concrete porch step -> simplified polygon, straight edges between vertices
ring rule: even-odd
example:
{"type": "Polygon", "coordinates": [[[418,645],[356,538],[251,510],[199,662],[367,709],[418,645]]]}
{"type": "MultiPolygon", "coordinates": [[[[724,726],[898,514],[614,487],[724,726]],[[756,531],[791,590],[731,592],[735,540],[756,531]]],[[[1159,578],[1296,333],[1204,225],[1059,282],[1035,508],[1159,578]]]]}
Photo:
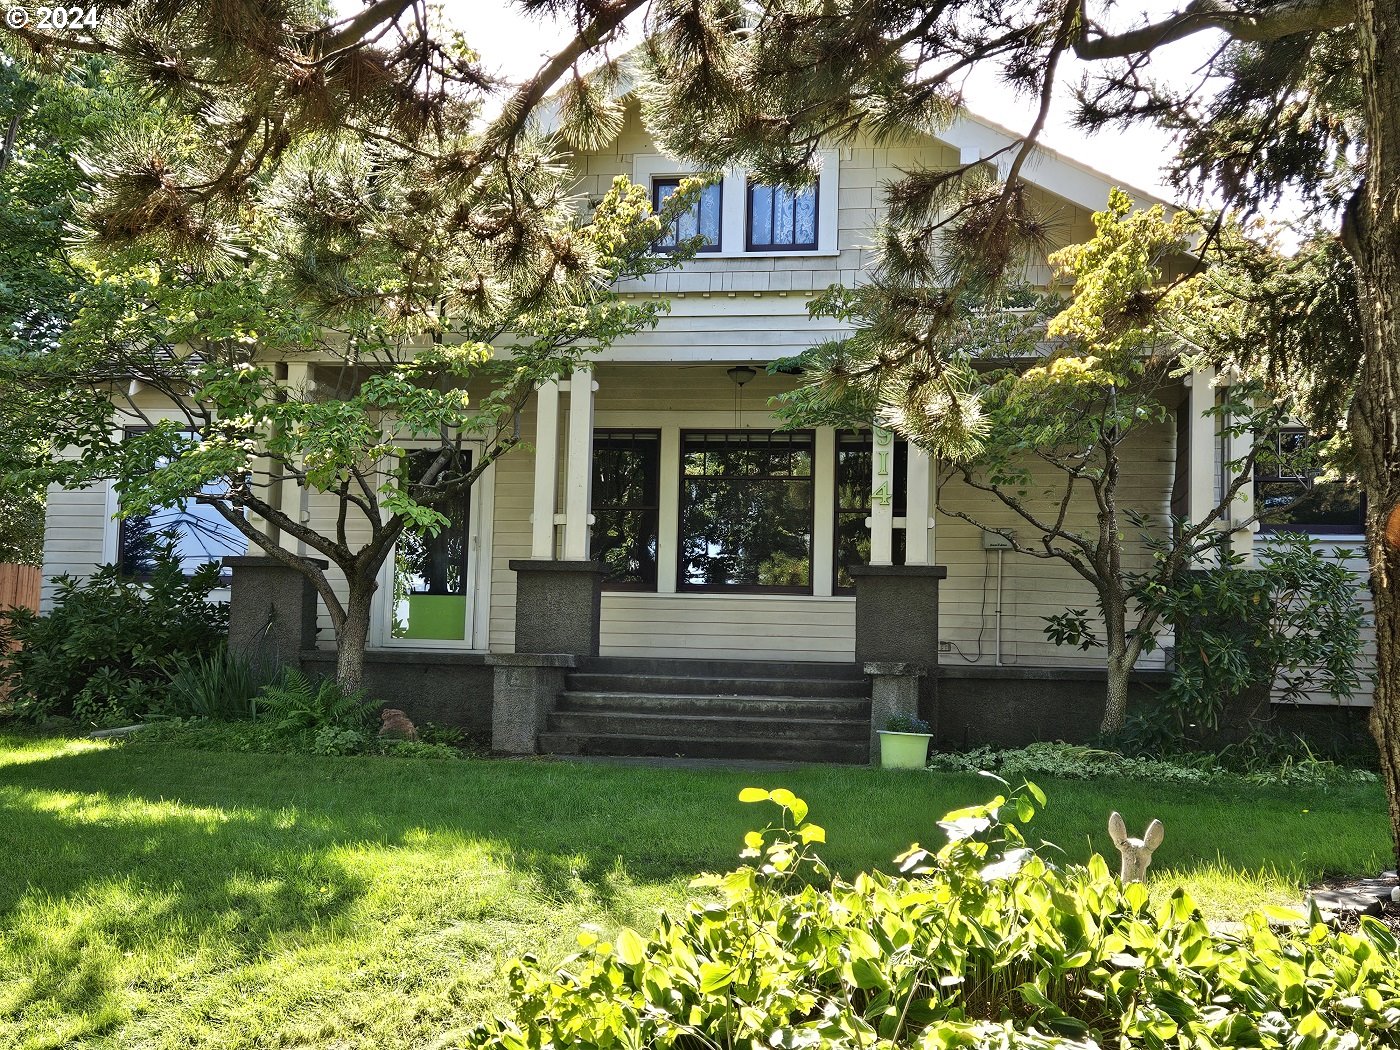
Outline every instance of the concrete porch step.
{"type": "Polygon", "coordinates": [[[665,694],[694,696],[701,695],[736,697],[770,696],[774,697],[866,699],[869,695],[869,686],[864,678],[752,677],[696,676],[668,672],[644,673],[600,672],[586,670],[569,674],[565,682],[569,691],[585,693],[632,693],[652,695],[665,694]]]}
{"type": "Polygon", "coordinates": [[[781,661],[627,657],[591,657],[580,668],[581,672],[607,674],[636,675],[665,675],[689,678],[764,678],[866,682],[861,668],[852,662],[781,661]]]}
{"type": "Polygon", "coordinates": [[[584,691],[571,689],[560,693],[556,707],[557,711],[607,711],[637,714],[676,714],[739,715],[763,718],[781,718],[788,721],[811,719],[840,719],[868,721],[870,713],[870,700],[864,697],[752,695],[631,691],[584,691]]]}
{"type": "Polygon", "coordinates": [[[551,732],[587,736],[607,735],[663,737],[681,739],[711,738],[726,739],[748,738],[762,741],[865,742],[869,737],[868,721],[834,718],[811,718],[757,717],[700,713],[643,714],[613,710],[579,711],[555,711],[550,720],[551,732]]]}
{"type": "Polygon", "coordinates": [[[864,740],[847,742],[816,740],[764,739],[707,736],[701,737],[658,736],[636,733],[574,733],[550,732],[539,735],[541,751],[554,754],[776,760],[801,762],[862,764],[868,761],[868,742],[864,740]]]}

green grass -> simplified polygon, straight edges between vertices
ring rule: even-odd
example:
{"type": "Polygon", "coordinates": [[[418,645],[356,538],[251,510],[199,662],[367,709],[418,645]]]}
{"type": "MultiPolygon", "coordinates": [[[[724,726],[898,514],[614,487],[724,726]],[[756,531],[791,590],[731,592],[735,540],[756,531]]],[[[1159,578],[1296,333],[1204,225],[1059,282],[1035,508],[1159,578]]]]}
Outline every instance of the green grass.
{"type": "MultiPolygon", "coordinates": [[[[992,795],[994,784],[978,777],[815,767],[777,774],[527,761],[444,762],[236,755],[0,735],[0,1047],[429,1047],[453,1045],[452,1034],[503,1001],[502,962],[527,951],[551,960],[568,953],[579,922],[648,927],[658,907],[678,907],[695,872],[732,867],[743,829],[769,815],[735,801],[740,786],[784,784],[806,798],[830,837],[823,855],[843,872],[885,864],[912,841],[942,842],[935,821],[944,811],[992,795]]],[[[1155,815],[1168,829],[1153,872],[1156,891],[1184,884],[1212,917],[1231,918],[1251,904],[1297,902],[1299,886],[1326,872],[1375,872],[1388,855],[1383,797],[1376,785],[1319,791],[1043,781],[1051,803],[1033,829],[1079,860],[1092,848],[1112,852],[1104,827],[1109,809],[1120,808],[1134,833],[1155,815]]]]}

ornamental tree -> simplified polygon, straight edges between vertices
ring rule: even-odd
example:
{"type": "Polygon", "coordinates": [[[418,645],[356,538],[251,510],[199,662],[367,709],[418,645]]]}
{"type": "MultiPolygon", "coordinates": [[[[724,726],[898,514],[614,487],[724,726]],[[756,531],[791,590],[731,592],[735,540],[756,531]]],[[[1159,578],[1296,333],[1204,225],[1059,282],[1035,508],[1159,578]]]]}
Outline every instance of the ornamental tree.
{"type": "Polygon", "coordinates": [[[148,113],[83,142],[74,242],[58,253],[86,282],[56,348],[14,363],[13,382],[35,392],[53,449],[77,448],[81,455],[25,464],[9,478],[28,485],[114,482],[123,516],[137,519],[182,500],[202,503],[257,549],[306,575],[321,596],[336,632],[339,680],[349,690],[359,685],[376,576],[397,544],[430,541],[447,520],[442,509],[519,442],[517,416],[537,382],[558,377],[616,338],[654,323],[661,306],[624,303],[610,287],[677,261],[650,251],[670,215],[653,215],[645,192],[620,179],[595,200],[581,196],[567,156],[613,117],[575,68],[576,59],[610,40],[624,11],[611,5],[577,4],[578,36],[523,85],[488,77],[464,39],[436,23],[422,3],[378,3],[338,21],[320,4],[245,2],[218,5],[217,19],[198,3],[135,2],[107,9],[97,27],[60,38],[25,29],[8,38],[38,66],[59,68],[92,51],[149,97],[148,113]],[[327,526],[302,520],[298,491],[330,496],[337,510],[327,526]],[[537,125],[534,109],[557,89],[563,118],[552,131],[537,125]],[[112,435],[113,415],[145,427],[122,441],[112,435]],[[347,581],[343,598],[318,562],[329,561],[347,581]],[[468,441],[480,449],[469,470],[459,453],[468,441]]]}

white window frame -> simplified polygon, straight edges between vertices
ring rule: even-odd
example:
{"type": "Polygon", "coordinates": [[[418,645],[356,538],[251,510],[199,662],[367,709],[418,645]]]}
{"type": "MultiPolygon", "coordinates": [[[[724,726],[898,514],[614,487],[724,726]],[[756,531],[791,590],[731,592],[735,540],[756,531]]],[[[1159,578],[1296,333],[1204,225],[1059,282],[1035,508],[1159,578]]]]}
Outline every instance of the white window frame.
{"type": "MultiPolygon", "coordinates": [[[[817,186],[818,239],[816,249],[746,251],[750,173],[738,167],[726,169],[722,176],[721,223],[719,250],[698,254],[690,264],[726,259],[834,257],[838,255],[839,150],[817,151],[821,171],[817,186]]],[[[634,157],[632,179],[637,185],[645,187],[650,198],[653,178],[681,178],[697,175],[695,168],[676,158],[659,154],[642,154],[634,157]]]]}
{"type": "MultiPolygon", "coordinates": [[[[370,644],[372,648],[388,650],[438,650],[477,653],[489,651],[494,503],[495,463],[486,468],[469,491],[468,601],[467,606],[468,620],[463,640],[396,638],[392,633],[394,552],[390,552],[380,570],[371,619],[370,644]]],[[[463,441],[462,445],[472,453],[474,465],[485,453],[485,443],[481,441],[463,441]]],[[[401,446],[407,450],[427,446],[423,442],[405,441],[401,446]]]]}

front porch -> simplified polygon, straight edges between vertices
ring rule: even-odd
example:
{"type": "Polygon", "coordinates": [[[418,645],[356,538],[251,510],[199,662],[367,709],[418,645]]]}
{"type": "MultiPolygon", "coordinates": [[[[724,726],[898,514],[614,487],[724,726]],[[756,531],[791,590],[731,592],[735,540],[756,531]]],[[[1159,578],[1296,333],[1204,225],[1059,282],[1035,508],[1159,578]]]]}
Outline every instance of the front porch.
{"type": "MultiPolygon", "coordinates": [[[[365,685],[418,718],[490,733],[500,752],[790,753],[815,760],[864,761],[872,735],[890,713],[918,714],[934,724],[939,741],[954,746],[1093,736],[1102,706],[1102,668],[1045,640],[1042,617],[1094,601],[1081,579],[1053,564],[1007,555],[951,510],[968,509],[995,521],[995,508],[938,471],[928,455],[879,429],[782,431],[770,401],[800,381],[744,364],[606,361],[539,388],[517,425],[527,444],[489,469],[453,520],[451,541],[419,545],[387,567],[365,685]],[[825,696],[833,685],[850,704],[838,711],[801,703],[825,696]],[[619,672],[633,679],[615,691],[589,688],[590,680],[619,672]]],[[[1166,509],[1181,488],[1172,464],[1189,460],[1188,501],[1206,503],[1216,454],[1212,433],[1182,434],[1165,425],[1143,442],[1132,481],[1144,502],[1166,509]]],[[[320,670],[332,666],[329,625],[293,603],[285,609],[302,623],[301,636],[278,644],[320,670]]],[[[251,620],[263,626],[270,601],[264,570],[235,575],[234,605],[257,610],[251,620]]],[[[1183,407],[1193,422],[1211,389],[1207,378],[1184,392],[1183,407]]],[[[1160,657],[1139,675],[1142,689],[1160,677],[1160,657]]],[[[299,578],[278,585],[302,593],[299,578]]]]}

